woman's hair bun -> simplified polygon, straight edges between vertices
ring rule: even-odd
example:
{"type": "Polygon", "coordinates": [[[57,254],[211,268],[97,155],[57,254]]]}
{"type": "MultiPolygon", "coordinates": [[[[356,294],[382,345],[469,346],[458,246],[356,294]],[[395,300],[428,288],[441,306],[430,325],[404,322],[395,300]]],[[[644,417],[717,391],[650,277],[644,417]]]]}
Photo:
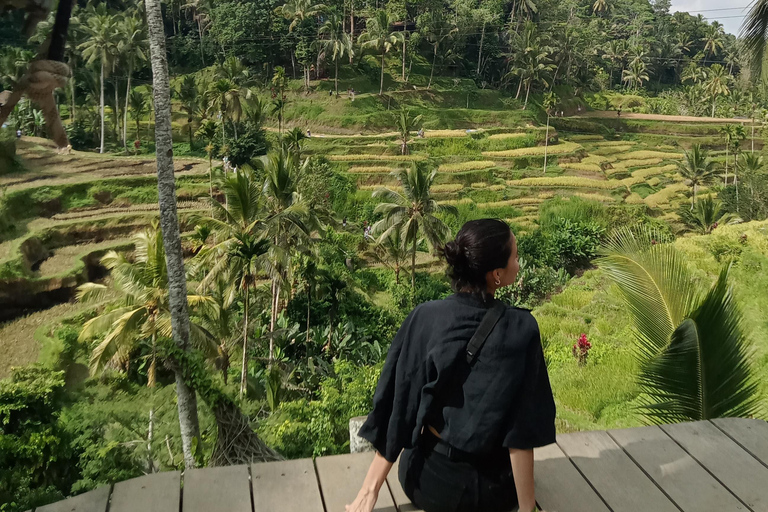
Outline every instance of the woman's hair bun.
{"type": "Polygon", "coordinates": [[[461,269],[466,265],[467,261],[464,249],[460,244],[455,241],[449,241],[445,245],[443,250],[447,263],[456,270],[461,269]]]}

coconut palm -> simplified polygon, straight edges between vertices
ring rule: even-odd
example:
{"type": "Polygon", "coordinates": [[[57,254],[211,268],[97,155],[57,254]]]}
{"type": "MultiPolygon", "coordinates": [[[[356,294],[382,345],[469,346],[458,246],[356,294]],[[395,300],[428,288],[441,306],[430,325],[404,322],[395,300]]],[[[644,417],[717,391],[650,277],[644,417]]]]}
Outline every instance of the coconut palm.
{"type": "Polygon", "coordinates": [[[717,56],[720,50],[723,50],[724,46],[724,32],[722,27],[718,22],[713,22],[712,24],[705,27],[704,35],[701,39],[704,44],[704,51],[711,57],[717,56]]]}
{"type": "Polygon", "coordinates": [[[127,65],[127,80],[126,89],[125,112],[123,119],[123,137],[124,147],[127,147],[127,113],[129,105],[129,93],[131,89],[132,74],[137,64],[146,61],[146,53],[148,44],[146,30],[144,23],[136,17],[128,15],[119,23],[118,28],[120,35],[120,39],[117,45],[117,52],[127,65]]]}
{"type": "Polygon", "coordinates": [[[104,110],[104,81],[106,72],[111,66],[117,50],[117,43],[120,39],[116,18],[101,10],[89,17],[83,28],[89,37],[79,46],[88,65],[98,63],[100,73],[100,153],[104,153],[105,141],[104,121],[105,117],[104,110]]]}
{"type": "Polygon", "coordinates": [[[593,14],[601,13],[609,11],[611,7],[607,0],[595,0],[592,6],[592,10],[593,14]]]}
{"type": "Polygon", "coordinates": [[[298,127],[294,127],[294,128],[287,132],[283,140],[284,144],[286,145],[286,149],[296,155],[297,160],[301,162],[301,147],[302,141],[307,138],[302,129],[298,127]]]}
{"type": "MultiPolygon", "coordinates": [[[[80,341],[90,340],[100,335],[105,335],[93,348],[90,360],[91,374],[100,374],[106,367],[125,368],[141,343],[149,342],[150,363],[147,375],[149,388],[156,383],[157,343],[158,337],[171,338],[171,327],[168,291],[168,276],[161,233],[155,225],[134,237],[135,251],[134,261],[129,260],[124,253],[108,252],[101,260],[101,264],[112,272],[110,286],[94,283],[85,283],[78,288],[77,299],[83,302],[98,302],[115,295],[109,302],[114,307],[89,320],[84,324],[79,336],[80,341]]],[[[193,324],[192,339],[196,346],[211,355],[210,339],[193,324]]],[[[187,295],[189,306],[198,306],[208,299],[201,295],[187,295]]]]}
{"type": "Polygon", "coordinates": [[[635,352],[640,368],[638,379],[644,402],[641,410],[648,421],[655,424],[700,420],[722,417],[749,417],[759,414],[761,397],[750,361],[750,346],[742,326],[742,316],[728,283],[728,267],[723,269],[712,287],[707,290],[690,272],[684,255],[676,250],[673,244],[658,243],[659,235],[650,231],[634,232],[623,228],[605,245],[604,256],[598,263],[619,287],[634,323],[636,343],[635,352]]]}
{"type": "Polygon", "coordinates": [[[362,49],[370,48],[381,54],[380,90],[379,95],[383,95],[383,88],[385,61],[385,56],[398,42],[398,36],[399,32],[390,31],[390,27],[395,20],[384,10],[380,9],[375,12],[373,16],[367,19],[365,31],[361,34],[358,40],[362,49]]]}
{"type": "Polygon", "coordinates": [[[756,0],[751,6],[750,10],[743,22],[739,38],[742,43],[742,49],[748,57],[750,61],[753,76],[758,77],[762,75],[762,67],[768,33],[768,0],[756,0]]]}
{"type": "Polygon", "coordinates": [[[248,339],[250,304],[250,291],[256,279],[257,273],[263,270],[263,256],[267,254],[269,245],[260,232],[264,216],[264,197],[259,184],[253,172],[246,169],[240,169],[222,180],[221,189],[226,198],[226,206],[213,200],[214,214],[211,218],[200,220],[214,229],[218,243],[210,247],[203,248],[197,258],[208,270],[198,286],[200,290],[205,289],[220,279],[226,279],[231,287],[226,304],[229,308],[234,302],[237,291],[243,292],[242,364],[241,368],[240,397],[245,394],[248,371],[248,339]]]}
{"type": "Polygon", "coordinates": [[[177,99],[181,102],[181,107],[187,115],[187,124],[190,149],[194,149],[193,131],[192,126],[195,116],[199,109],[200,103],[198,88],[194,74],[190,74],[183,77],[176,92],[177,99]]]}
{"type": "Polygon", "coordinates": [[[726,96],[730,94],[729,82],[731,78],[724,67],[719,64],[713,64],[707,73],[707,79],[705,83],[705,89],[712,100],[712,110],[711,117],[715,116],[716,101],[718,96],[726,96]]]}
{"type": "Polygon", "coordinates": [[[635,90],[639,87],[642,87],[643,83],[649,80],[646,63],[639,56],[633,59],[628,68],[622,71],[622,81],[627,83],[629,89],[635,90]]]}
{"type": "MultiPolygon", "coordinates": [[[[216,135],[216,123],[211,120],[204,120],[201,124],[196,133],[198,137],[202,138],[206,141],[206,145],[205,149],[209,160],[209,192],[211,201],[213,204],[213,186],[212,163],[212,156],[214,149],[213,143],[216,135]]],[[[213,209],[211,212],[211,216],[213,216],[213,209]]]]}
{"type": "Polygon", "coordinates": [[[703,234],[710,234],[717,226],[732,223],[736,218],[733,214],[726,212],[721,201],[713,199],[710,194],[703,199],[699,200],[693,210],[683,208],[680,213],[681,219],[689,228],[698,233],[703,234]]]}
{"type": "MultiPolygon", "coordinates": [[[[185,352],[189,350],[190,338],[190,322],[187,306],[187,288],[176,203],[176,188],[173,161],[172,118],[165,32],[159,0],[145,0],[145,9],[149,32],[155,114],[155,136],[158,192],[160,212],[160,224],[164,233],[163,244],[167,262],[168,276],[169,304],[173,339],[178,350],[185,352]]],[[[184,362],[173,356],[169,361],[175,373],[178,412],[183,451],[186,469],[196,466],[192,451],[194,438],[199,444],[200,434],[195,391],[184,377],[184,362]]]]}
{"type": "Polygon", "coordinates": [[[693,191],[692,198],[691,209],[693,209],[696,202],[698,188],[702,185],[708,184],[714,177],[716,172],[714,162],[709,159],[706,151],[701,149],[700,144],[694,144],[690,152],[685,151],[685,160],[682,162],[677,162],[679,172],[683,178],[687,180],[693,191]]]}
{"type": "MultiPolygon", "coordinates": [[[[289,0],[284,4],[275,8],[275,13],[291,21],[289,25],[289,33],[291,33],[300,23],[306,19],[312,19],[327,8],[324,4],[313,4],[311,0],[289,0]]],[[[305,90],[309,93],[309,81],[310,73],[309,62],[303,64],[304,70],[304,82],[305,90]]],[[[298,47],[294,50],[296,55],[297,60],[301,61],[298,56],[298,47]]]]}
{"type": "MultiPolygon", "coordinates": [[[[372,258],[394,271],[396,280],[396,284],[400,284],[400,274],[403,266],[411,252],[404,242],[402,230],[392,230],[386,237],[378,239],[375,245],[365,255],[372,258]]],[[[421,238],[416,244],[421,242],[421,238]]]]}
{"type": "Polygon", "coordinates": [[[447,40],[454,36],[458,32],[458,28],[449,20],[441,9],[430,10],[420,17],[419,22],[426,39],[433,47],[433,56],[431,68],[430,77],[427,88],[430,89],[434,74],[439,47],[447,40]]]}
{"type": "Polygon", "coordinates": [[[626,57],[627,53],[626,45],[626,41],[613,39],[606,43],[603,49],[603,56],[602,58],[609,61],[610,74],[609,79],[609,86],[613,87],[613,73],[614,69],[618,63],[622,63],[626,57]]]}
{"type": "Polygon", "coordinates": [[[234,98],[239,96],[241,88],[231,80],[223,78],[212,83],[206,93],[206,100],[209,106],[210,111],[217,112],[221,121],[222,139],[223,146],[226,140],[225,127],[227,118],[230,113],[232,108],[231,103],[234,98]]]}
{"type": "Polygon", "coordinates": [[[378,235],[378,242],[383,243],[391,236],[393,231],[399,231],[404,245],[411,246],[411,271],[412,291],[415,299],[415,272],[417,244],[421,236],[425,239],[429,248],[433,251],[443,243],[450,234],[450,228],[436,215],[445,214],[458,215],[456,206],[438,204],[432,195],[430,189],[437,174],[437,170],[427,171],[425,167],[415,163],[407,170],[401,169],[391,173],[403,188],[402,193],[386,188],[379,188],[372,196],[382,201],[374,210],[375,214],[382,214],[383,218],[373,226],[373,232],[378,235]]]}
{"type": "Polygon", "coordinates": [[[547,116],[547,120],[545,140],[545,144],[544,165],[543,172],[546,173],[547,161],[547,153],[549,138],[549,124],[551,112],[554,107],[558,104],[559,100],[558,96],[553,92],[549,92],[545,94],[542,104],[546,112],[547,116]]]}
{"type": "Polygon", "coordinates": [[[140,141],[140,124],[142,116],[147,111],[148,104],[146,95],[136,88],[135,88],[130,91],[128,98],[129,105],[136,124],[136,140],[140,141]]]}
{"type": "Polygon", "coordinates": [[[286,104],[286,101],[282,98],[279,97],[272,100],[271,108],[270,112],[272,115],[276,115],[278,122],[278,134],[282,135],[282,128],[283,116],[286,104]]]}
{"type": "Polygon", "coordinates": [[[320,27],[318,33],[323,39],[318,40],[322,53],[327,59],[329,56],[334,63],[335,69],[335,73],[334,84],[336,97],[338,97],[338,69],[339,61],[347,54],[351,59],[354,54],[353,44],[349,35],[343,31],[342,17],[335,9],[327,12],[323,23],[320,27]]]}
{"type": "Polygon", "coordinates": [[[412,132],[420,129],[423,115],[411,116],[410,111],[402,107],[397,114],[393,114],[393,118],[395,122],[396,129],[399,135],[401,146],[401,154],[406,156],[409,152],[408,143],[412,132]]]}

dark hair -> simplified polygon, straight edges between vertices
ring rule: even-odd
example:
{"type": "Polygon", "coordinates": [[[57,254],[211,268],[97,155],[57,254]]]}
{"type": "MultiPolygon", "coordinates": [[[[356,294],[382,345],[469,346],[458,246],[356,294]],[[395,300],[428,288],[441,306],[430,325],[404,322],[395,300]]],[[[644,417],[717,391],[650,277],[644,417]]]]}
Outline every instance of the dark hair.
{"type": "Polygon", "coordinates": [[[486,301],[490,299],[487,292],[486,273],[498,268],[506,268],[512,251],[512,231],[506,223],[498,219],[480,219],[466,222],[457,233],[455,240],[445,244],[441,251],[449,265],[448,274],[451,279],[451,287],[456,292],[466,289],[486,301]]]}

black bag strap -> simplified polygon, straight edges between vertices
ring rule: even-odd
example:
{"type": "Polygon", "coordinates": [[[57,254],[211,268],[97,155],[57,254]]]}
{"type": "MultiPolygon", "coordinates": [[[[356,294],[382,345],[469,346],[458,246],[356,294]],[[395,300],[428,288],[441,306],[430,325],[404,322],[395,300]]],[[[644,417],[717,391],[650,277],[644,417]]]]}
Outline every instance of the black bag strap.
{"type": "Polygon", "coordinates": [[[502,302],[495,300],[493,304],[486,313],[477,330],[469,341],[466,351],[467,361],[470,366],[473,364],[477,354],[480,350],[491,332],[505,311],[506,307],[502,302]]]}

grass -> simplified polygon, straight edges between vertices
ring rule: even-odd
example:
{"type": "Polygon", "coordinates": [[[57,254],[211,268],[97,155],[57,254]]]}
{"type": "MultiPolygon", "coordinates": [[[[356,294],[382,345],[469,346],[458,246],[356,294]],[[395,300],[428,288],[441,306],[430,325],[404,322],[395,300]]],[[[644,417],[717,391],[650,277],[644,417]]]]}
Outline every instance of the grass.
{"type": "Polygon", "coordinates": [[[438,171],[447,173],[460,172],[488,169],[497,165],[495,161],[485,160],[483,161],[472,161],[456,163],[443,164],[438,167],[438,171]]]}
{"type": "Polygon", "coordinates": [[[485,156],[498,157],[504,158],[509,157],[544,156],[546,150],[548,155],[559,155],[571,153],[584,148],[579,144],[567,141],[555,145],[551,145],[547,148],[540,146],[521,148],[502,151],[485,151],[481,153],[485,156]]]}
{"type": "Polygon", "coordinates": [[[424,138],[448,138],[467,137],[468,133],[464,130],[424,130],[424,138]]]}
{"type": "Polygon", "coordinates": [[[561,168],[569,170],[581,171],[590,172],[594,172],[598,173],[602,172],[602,168],[598,165],[593,163],[586,163],[581,162],[577,163],[562,163],[558,164],[561,168]]]}
{"type": "Polygon", "coordinates": [[[669,165],[658,167],[652,167],[643,169],[639,169],[632,172],[632,176],[639,177],[644,179],[661,174],[669,172],[676,171],[678,168],[676,164],[669,164],[669,165]]]}
{"type": "Polygon", "coordinates": [[[327,155],[326,158],[331,161],[348,161],[352,162],[357,161],[389,161],[404,162],[421,161],[426,160],[426,157],[422,155],[385,155],[363,154],[348,154],[346,155],[327,155]]]}
{"type": "Polygon", "coordinates": [[[691,188],[683,183],[675,183],[655,193],[649,195],[644,198],[645,204],[651,208],[655,208],[663,205],[667,205],[673,197],[691,188]]]}
{"type": "Polygon", "coordinates": [[[599,147],[619,147],[632,146],[638,143],[634,141],[604,141],[602,142],[597,142],[595,145],[599,147]]]}
{"type": "Polygon", "coordinates": [[[664,152],[647,150],[643,150],[639,151],[633,151],[616,157],[620,160],[637,159],[670,159],[681,159],[685,156],[681,153],[664,152]]]}
{"type": "Polygon", "coordinates": [[[347,169],[347,172],[354,174],[387,174],[397,170],[398,169],[394,168],[383,166],[352,166],[347,169]]]}
{"type": "Polygon", "coordinates": [[[612,146],[602,147],[594,151],[593,154],[597,155],[604,156],[612,155],[626,152],[631,151],[632,147],[631,145],[625,145],[627,144],[619,146],[612,146]]]}
{"type": "Polygon", "coordinates": [[[617,162],[615,162],[611,165],[616,169],[627,169],[631,167],[641,167],[657,165],[664,160],[660,158],[651,158],[643,159],[639,158],[637,159],[627,159],[617,162]]]}
{"type": "Polygon", "coordinates": [[[488,140],[505,140],[515,138],[524,137],[528,134],[525,132],[518,133],[501,133],[495,134],[488,136],[488,140]]]}

